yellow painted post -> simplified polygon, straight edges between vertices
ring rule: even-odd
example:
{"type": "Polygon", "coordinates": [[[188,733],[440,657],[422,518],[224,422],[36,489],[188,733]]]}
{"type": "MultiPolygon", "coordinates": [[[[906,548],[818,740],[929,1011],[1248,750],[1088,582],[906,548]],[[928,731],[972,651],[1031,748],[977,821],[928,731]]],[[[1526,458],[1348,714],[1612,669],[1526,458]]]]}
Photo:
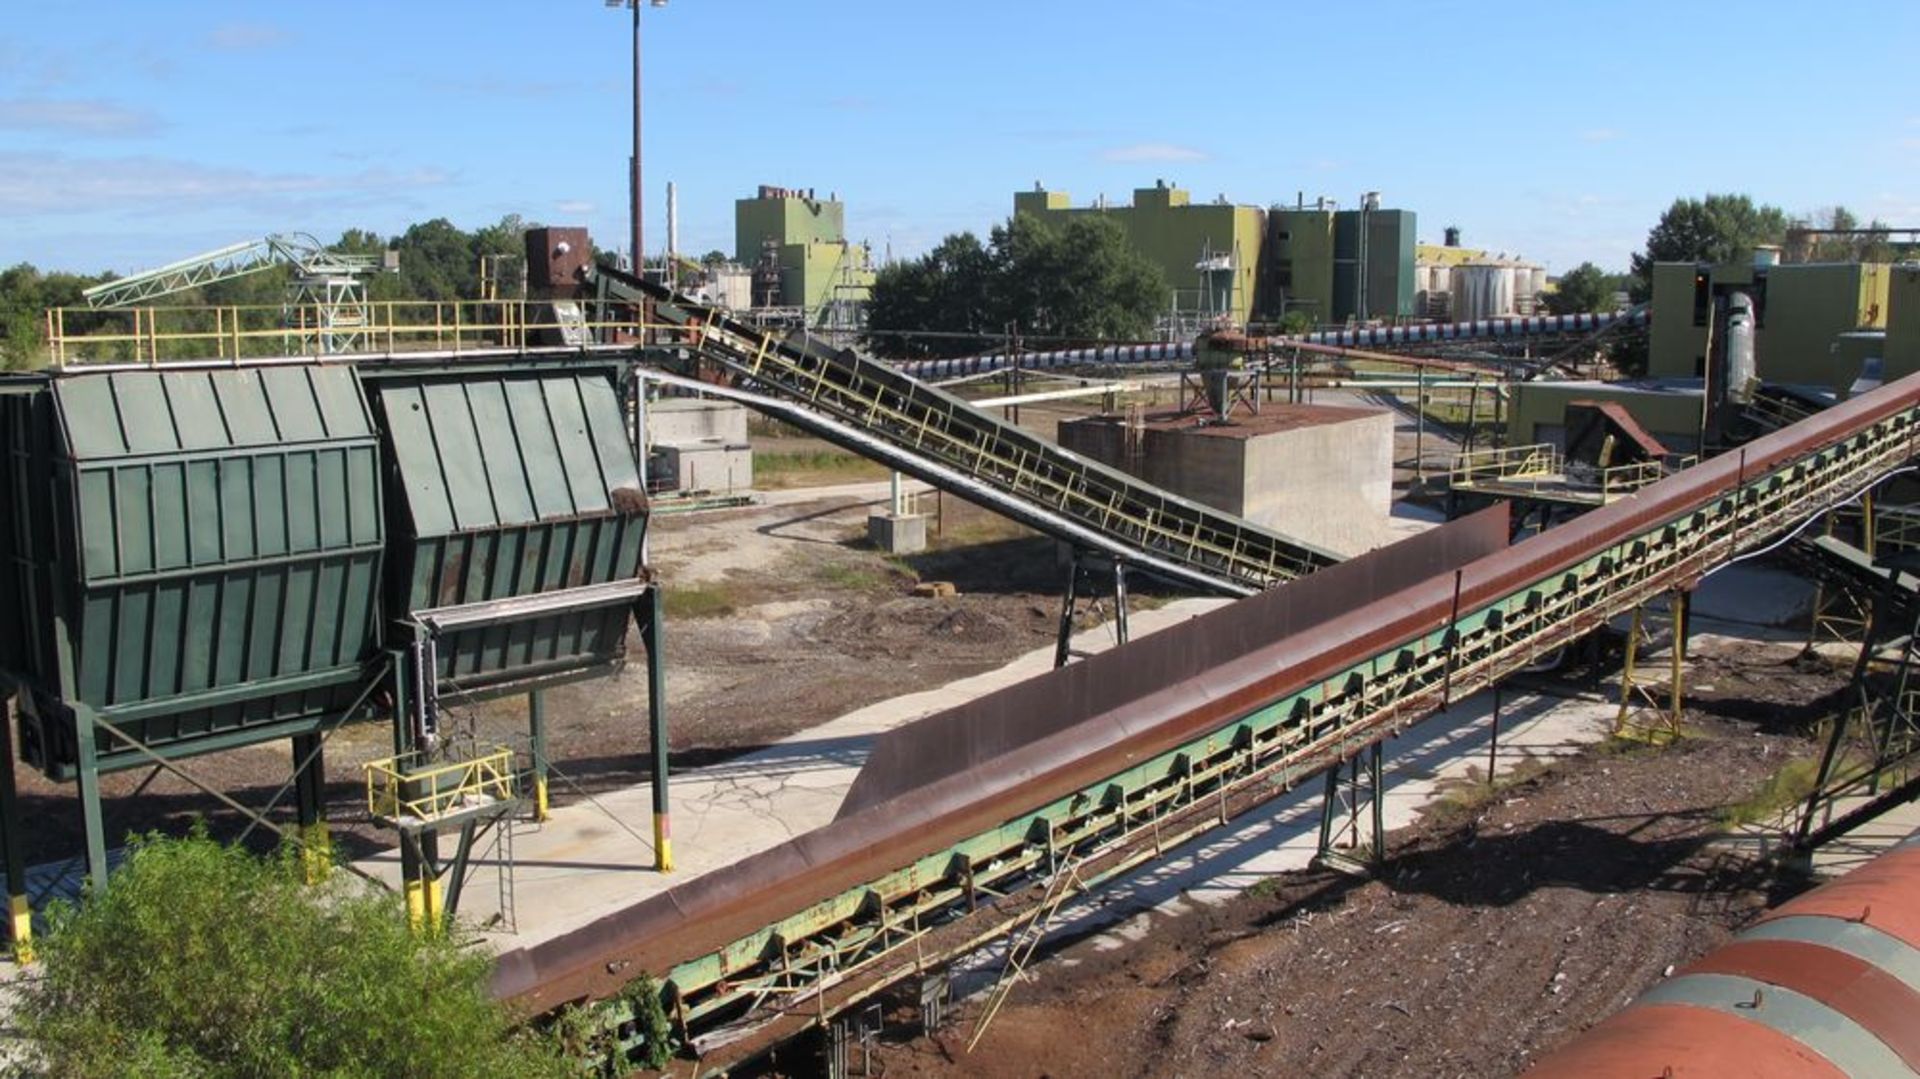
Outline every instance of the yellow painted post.
{"type": "Polygon", "coordinates": [[[326,820],[322,819],[300,827],[298,833],[300,844],[300,858],[306,884],[313,885],[321,883],[331,874],[333,863],[330,832],[326,820]]]}
{"type": "Polygon", "coordinates": [[[13,956],[16,963],[23,966],[34,962],[35,954],[32,937],[32,913],[28,895],[16,894],[9,898],[10,922],[10,934],[13,956]]]}
{"type": "Polygon", "coordinates": [[[671,841],[669,812],[657,811],[653,814],[654,838],[656,849],[656,871],[663,873],[668,873],[674,870],[671,841]]]}
{"type": "Polygon", "coordinates": [[[1614,725],[1613,733],[1617,738],[1627,735],[1628,718],[1632,709],[1635,669],[1639,642],[1642,634],[1643,607],[1636,606],[1633,611],[1626,647],[1621,677],[1620,702],[1614,725]]]}
{"type": "Polygon", "coordinates": [[[1688,593],[1676,588],[1671,594],[1669,608],[1672,639],[1671,649],[1669,731],[1671,737],[1678,738],[1682,729],[1684,685],[1683,666],[1686,653],[1688,593]]]}

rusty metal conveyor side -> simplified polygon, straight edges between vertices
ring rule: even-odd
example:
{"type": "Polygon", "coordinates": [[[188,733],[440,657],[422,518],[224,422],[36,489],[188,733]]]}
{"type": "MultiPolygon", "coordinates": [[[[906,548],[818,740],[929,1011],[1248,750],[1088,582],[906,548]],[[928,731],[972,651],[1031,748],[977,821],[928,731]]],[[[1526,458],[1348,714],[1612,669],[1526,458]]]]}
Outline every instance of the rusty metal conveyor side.
{"type": "Polygon", "coordinates": [[[679,1037],[707,1050],[703,1066],[722,1069],[893,984],[1019,926],[1033,890],[1071,866],[1073,891],[1092,887],[1276,795],[1300,779],[1394,734],[1647,600],[1754,550],[1906,465],[1920,444],[1920,376],[1912,376],[1670,478],[1557,529],[1396,591],[1304,634],[1280,637],[1204,675],[1141,700],[1112,738],[1080,756],[1010,753],[1002,763],[1018,775],[988,799],[929,799],[920,791],[890,799],[741,863],[609,916],[578,933],[501,957],[495,990],[537,1011],[597,999],[591,1010],[620,1060],[637,1048],[630,1003],[619,999],[625,981],[642,971],[658,976],[679,1037]]]}

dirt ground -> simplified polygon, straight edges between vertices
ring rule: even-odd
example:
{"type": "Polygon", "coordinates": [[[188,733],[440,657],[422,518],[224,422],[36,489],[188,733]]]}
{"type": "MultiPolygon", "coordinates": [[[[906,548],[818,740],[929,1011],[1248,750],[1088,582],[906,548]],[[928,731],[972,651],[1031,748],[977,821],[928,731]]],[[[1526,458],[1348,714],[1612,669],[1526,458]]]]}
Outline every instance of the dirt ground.
{"type": "Polygon", "coordinates": [[[1788,761],[1812,751],[1807,731],[1841,685],[1840,676],[1777,645],[1695,658],[1687,738],[1664,749],[1617,741],[1498,786],[1464,785],[1413,826],[1388,835],[1389,860],[1372,880],[1317,870],[1275,877],[1215,909],[1157,919],[1145,941],[1119,948],[1099,939],[1067,943],[1012,995],[971,1055],[977,1002],[934,1037],[915,1037],[911,1010],[895,1010],[893,1035],[878,1048],[874,1073],[890,1076],[1209,1076],[1276,1075],[1415,1077],[1508,1075],[1617,1009],[1669,970],[1704,953],[1795,886],[1716,843],[1728,815],[1788,761]]]}
{"type": "MultiPolygon", "coordinates": [[[[927,554],[892,559],[864,545],[869,505],[886,499],[883,481],[853,494],[788,493],[763,505],[708,513],[660,515],[652,522],[651,555],[667,596],[668,711],[675,770],[747,751],[873,702],[989,670],[1054,639],[1061,576],[1052,543],[951,498],[940,501],[944,533],[927,554]],[[911,589],[917,580],[953,582],[961,594],[946,599],[916,598],[911,589]]],[[[629,665],[613,677],[551,689],[548,706],[553,799],[562,805],[584,795],[645,781],[648,756],[646,668],[636,645],[629,665]]],[[[242,816],[178,776],[140,769],[104,777],[109,845],[135,830],[179,831],[202,816],[217,835],[234,836],[245,826],[242,816]]],[[[392,836],[367,819],[360,765],[392,752],[390,730],[383,721],[343,727],[326,742],[329,812],[336,842],[355,857],[393,844],[392,836]]],[[[283,741],[184,761],[181,768],[252,808],[280,798],[274,819],[291,823],[290,750],[283,741]]],[[[71,784],[54,784],[26,765],[17,765],[30,865],[73,857],[80,849],[79,815],[71,784]]],[[[474,704],[445,697],[446,727],[481,743],[526,748],[524,698],[474,704]]]]}

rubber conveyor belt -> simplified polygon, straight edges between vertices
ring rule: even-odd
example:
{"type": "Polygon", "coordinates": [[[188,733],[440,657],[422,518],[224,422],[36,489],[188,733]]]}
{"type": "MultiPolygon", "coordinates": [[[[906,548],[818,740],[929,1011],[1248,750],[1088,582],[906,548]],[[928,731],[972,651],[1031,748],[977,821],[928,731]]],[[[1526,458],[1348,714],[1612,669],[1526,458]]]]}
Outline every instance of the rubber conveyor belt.
{"type": "Polygon", "coordinates": [[[1341,556],[1181,498],[1061,448],[953,396],[851,350],[835,350],[802,336],[782,338],[649,282],[604,268],[588,272],[603,302],[653,303],[656,324],[664,323],[675,342],[741,378],[760,401],[779,398],[804,411],[781,414],[812,433],[942,488],[951,489],[1066,542],[1140,564],[1169,577],[1219,593],[1243,596],[1341,561],[1341,556]]]}

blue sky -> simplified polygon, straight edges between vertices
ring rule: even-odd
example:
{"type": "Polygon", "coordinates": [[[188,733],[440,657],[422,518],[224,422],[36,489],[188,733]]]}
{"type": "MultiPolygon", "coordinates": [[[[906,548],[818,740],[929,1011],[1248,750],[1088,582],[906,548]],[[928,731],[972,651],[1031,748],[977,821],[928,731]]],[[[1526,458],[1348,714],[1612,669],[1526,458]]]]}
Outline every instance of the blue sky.
{"type": "MultiPolygon", "coordinates": [[[[1531,256],[1560,271],[1586,258],[1619,269],[1674,196],[1737,190],[1802,214],[1839,203],[1897,225],[1920,226],[1920,100],[1911,93],[1920,8],[1915,1],[1573,4],[1558,0],[1313,3],[1231,0],[1202,3],[675,0],[644,12],[648,246],[664,246],[665,181],[679,184],[683,249],[732,248],[732,202],[764,183],[837,192],[846,202],[849,234],[902,256],[918,253],[952,230],[985,230],[1010,212],[1012,192],[1040,181],[1082,203],[1167,179],[1204,198],[1263,204],[1327,194],[1350,207],[1366,189],[1417,213],[1422,240],[1456,223],[1472,245],[1531,256]]],[[[0,37],[0,265],[126,272],[271,231],[308,230],[329,241],[350,225],[387,233],[438,215],[470,228],[512,213],[554,224],[586,224],[606,247],[624,237],[630,41],[626,16],[591,0],[338,0],[325,4],[184,0],[22,1],[0,37]]]]}

